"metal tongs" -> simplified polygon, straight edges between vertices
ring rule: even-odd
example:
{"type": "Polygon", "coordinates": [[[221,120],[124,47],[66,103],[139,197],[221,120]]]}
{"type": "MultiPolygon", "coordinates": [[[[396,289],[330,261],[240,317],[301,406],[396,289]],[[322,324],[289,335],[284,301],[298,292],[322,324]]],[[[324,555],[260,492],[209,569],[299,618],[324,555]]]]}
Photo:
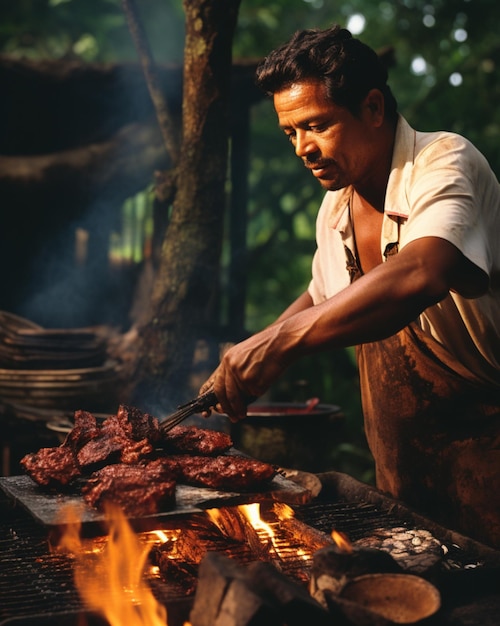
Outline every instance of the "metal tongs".
{"type": "Polygon", "coordinates": [[[217,404],[217,399],[215,393],[212,391],[208,391],[187,403],[178,407],[178,410],[163,420],[159,425],[160,431],[164,434],[190,416],[196,413],[206,411],[217,404]]]}

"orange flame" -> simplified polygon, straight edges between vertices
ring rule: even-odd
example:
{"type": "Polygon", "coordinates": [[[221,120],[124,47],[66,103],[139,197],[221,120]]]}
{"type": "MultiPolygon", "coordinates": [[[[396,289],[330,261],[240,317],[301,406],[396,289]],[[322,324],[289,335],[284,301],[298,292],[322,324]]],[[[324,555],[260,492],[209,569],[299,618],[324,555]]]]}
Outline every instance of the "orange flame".
{"type": "Polygon", "coordinates": [[[274,531],[271,526],[262,520],[260,516],[260,503],[254,503],[252,504],[240,505],[239,508],[248,520],[252,526],[256,531],[260,530],[268,536],[273,541],[275,537],[274,531]]]}
{"type": "MultiPolygon", "coordinates": [[[[102,543],[100,549],[96,549],[98,544],[94,541],[94,549],[90,551],[82,550],[75,537],[75,526],[71,524],[67,525],[68,532],[63,535],[58,548],[75,549],[75,584],[87,608],[104,616],[110,626],[167,626],[167,613],[165,607],[157,601],[143,577],[150,545],[142,543],[133,531],[121,509],[113,507],[106,510],[106,518],[109,524],[109,534],[106,541],[102,543]]],[[[76,513],[69,514],[73,518],[76,513]]]]}
{"type": "Polygon", "coordinates": [[[81,526],[81,507],[74,505],[69,505],[61,508],[58,517],[58,531],[63,534],[57,534],[53,530],[50,537],[51,547],[55,552],[80,552],[83,548],[80,536],[81,526]]]}
{"type": "Polygon", "coordinates": [[[333,530],[331,536],[333,540],[337,546],[342,552],[349,553],[353,553],[353,547],[347,536],[343,533],[339,531],[333,530]]]}

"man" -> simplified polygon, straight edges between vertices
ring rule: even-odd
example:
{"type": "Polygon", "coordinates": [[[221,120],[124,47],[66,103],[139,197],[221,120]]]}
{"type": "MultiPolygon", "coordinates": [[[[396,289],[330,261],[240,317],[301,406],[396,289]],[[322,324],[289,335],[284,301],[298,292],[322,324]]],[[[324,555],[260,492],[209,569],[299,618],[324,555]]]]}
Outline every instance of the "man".
{"type": "Polygon", "coordinates": [[[307,290],[271,326],[229,349],[202,390],[214,389],[221,409],[234,421],[245,418],[247,402],[263,394],[290,363],[304,355],[322,350],[356,345],[366,434],[375,461],[377,486],[445,524],[500,548],[500,339],[500,186],[485,159],[466,139],[452,133],[417,133],[397,112],[397,104],[387,84],[387,73],[374,51],[337,26],[323,31],[302,31],[264,60],[257,73],[258,84],[273,98],[280,127],[289,138],[295,152],[327,192],[317,218],[317,247],[312,266],[312,280],[307,290]]]}

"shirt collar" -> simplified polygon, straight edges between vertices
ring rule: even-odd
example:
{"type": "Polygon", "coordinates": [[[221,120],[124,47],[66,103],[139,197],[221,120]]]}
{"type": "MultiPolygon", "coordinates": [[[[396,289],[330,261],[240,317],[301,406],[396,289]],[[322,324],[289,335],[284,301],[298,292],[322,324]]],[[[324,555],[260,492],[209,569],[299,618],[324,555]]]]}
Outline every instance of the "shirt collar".
{"type": "MultiPolygon", "coordinates": [[[[413,165],[415,148],[415,131],[401,115],[399,115],[396,130],[394,147],[390,173],[387,187],[384,211],[386,215],[396,218],[409,218],[409,206],[406,196],[404,182],[413,165]]],[[[327,192],[327,197],[331,194],[335,194],[335,199],[331,204],[331,210],[328,220],[329,227],[343,231],[349,218],[348,209],[353,187],[349,186],[335,192],[327,192]]]]}

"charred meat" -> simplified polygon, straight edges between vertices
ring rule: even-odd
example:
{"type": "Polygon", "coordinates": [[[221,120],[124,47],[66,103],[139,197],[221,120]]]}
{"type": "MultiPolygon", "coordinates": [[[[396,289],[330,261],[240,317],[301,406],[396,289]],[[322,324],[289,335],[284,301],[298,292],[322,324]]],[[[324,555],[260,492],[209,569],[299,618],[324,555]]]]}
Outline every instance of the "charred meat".
{"type": "Polygon", "coordinates": [[[62,446],[50,448],[41,448],[38,452],[25,455],[21,460],[21,464],[29,476],[38,484],[45,487],[62,486],[66,486],[79,476],[81,472],[77,465],[73,452],[70,447],[62,446]]]}
{"type": "Polygon", "coordinates": [[[121,464],[109,465],[93,473],[82,489],[83,498],[87,504],[102,511],[106,503],[113,503],[122,508],[127,515],[134,516],[139,516],[156,513],[160,510],[166,510],[175,506],[175,491],[176,483],[175,479],[162,464],[157,461],[135,465],[121,464]]]}
{"type": "MultiPolygon", "coordinates": [[[[160,439],[159,420],[147,413],[143,413],[140,409],[124,405],[120,405],[116,415],[116,419],[122,432],[123,432],[131,439],[137,441],[145,439],[154,444],[160,439]]],[[[103,429],[107,428],[106,421],[103,425],[103,429]]]]}
{"type": "Polygon", "coordinates": [[[82,448],[87,443],[99,435],[100,430],[94,415],[86,411],[79,410],[74,413],[74,427],[68,434],[63,444],[63,446],[71,448],[72,450],[76,452],[82,448]]]}
{"type": "Polygon", "coordinates": [[[27,455],[21,460],[21,464],[30,477],[39,484],[49,486],[66,485],[81,474],[87,474],[106,465],[114,463],[136,463],[150,456],[154,449],[154,444],[159,438],[158,419],[138,410],[121,405],[116,415],[111,415],[99,426],[94,416],[86,411],[75,411],[75,425],[61,446],[27,455]]]}
{"type": "Polygon", "coordinates": [[[176,455],[159,459],[167,469],[177,476],[178,481],[189,485],[198,486],[227,491],[251,491],[260,488],[270,481],[276,474],[275,468],[270,464],[238,455],[232,455],[212,457],[176,455]]]}
{"type": "Polygon", "coordinates": [[[187,454],[207,456],[215,456],[226,452],[233,444],[231,437],[227,434],[219,431],[189,426],[178,425],[166,433],[163,437],[162,445],[167,452],[175,454],[187,454]]]}
{"type": "Polygon", "coordinates": [[[129,515],[144,515],[156,513],[174,506],[176,482],[226,491],[250,491],[260,489],[274,477],[276,472],[272,465],[242,456],[224,454],[233,444],[230,436],[222,432],[190,426],[177,426],[164,435],[161,431],[158,419],[135,408],[121,404],[116,414],[109,416],[100,424],[90,412],[76,410],[74,427],[60,446],[52,448],[43,448],[22,458],[21,464],[28,475],[40,485],[51,488],[67,487],[78,478],[88,479],[82,490],[85,503],[102,511],[105,502],[115,502],[129,515]]]}

